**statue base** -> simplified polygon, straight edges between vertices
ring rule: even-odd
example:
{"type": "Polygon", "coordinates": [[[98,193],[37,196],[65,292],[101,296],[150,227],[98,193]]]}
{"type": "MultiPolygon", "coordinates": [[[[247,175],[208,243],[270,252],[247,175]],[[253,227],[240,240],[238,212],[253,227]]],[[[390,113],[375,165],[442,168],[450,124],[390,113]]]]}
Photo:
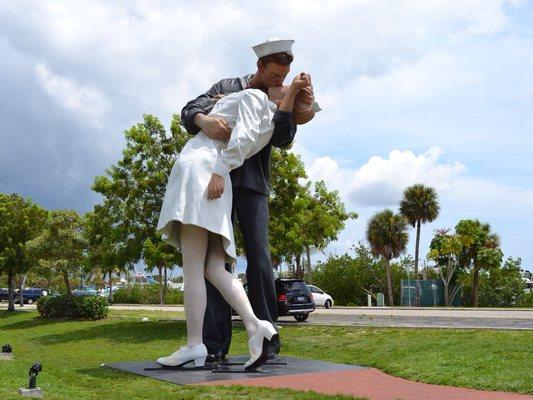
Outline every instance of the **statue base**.
{"type": "Polygon", "coordinates": [[[19,394],[23,397],[38,398],[42,398],[43,396],[43,391],[42,389],[37,387],[37,388],[32,389],[24,388],[19,388],[19,394]]]}
{"type": "Polygon", "coordinates": [[[206,368],[165,368],[152,361],[133,361],[103,364],[102,367],[123,371],[181,385],[198,384],[206,384],[210,382],[219,382],[262,377],[296,375],[310,373],[339,371],[361,369],[365,367],[327,362],[323,361],[280,356],[273,360],[268,361],[255,371],[244,371],[244,363],[249,359],[248,355],[229,357],[225,362],[210,366],[206,364],[206,368]]]}
{"type": "Polygon", "coordinates": [[[12,360],[13,358],[13,353],[0,353],[0,360],[12,360]]]}

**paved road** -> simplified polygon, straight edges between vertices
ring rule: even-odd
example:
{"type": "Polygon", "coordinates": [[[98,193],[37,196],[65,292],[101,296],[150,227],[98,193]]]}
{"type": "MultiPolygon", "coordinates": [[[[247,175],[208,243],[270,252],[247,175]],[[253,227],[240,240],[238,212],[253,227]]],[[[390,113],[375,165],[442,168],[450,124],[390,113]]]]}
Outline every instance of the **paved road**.
{"type": "MultiPolygon", "coordinates": [[[[342,314],[328,315],[316,313],[311,315],[305,323],[315,325],[356,326],[394,327],[435,328],[459,328],[510,329],[533,330],[533,319],[529,318],[493,318],[471,317],[445,317],[423,316],[373,315],[352,315],[342,314]]],[[[288,324],[297,323],[292,317],[281,317],[278,322],[282,324],[286,323],[288,324]]]]}
{"type": "MultiPolygon", "coordinates": [[[[397,327],[442,328],[475,328],[498,329],[522,329],[533,330],[533,310],[471,309],[450,309],[416,308],[403,309],[395,308],[376,308],[358,307],[352,308],[316,309],[310,316],[306,323],[320,325],[354,326],[397,327]]],[[[293,323],[290,317],[282,317],[279,322],[293,323]]]]}
{"type": "MultiPolygon", "coordinates": [[[[533,330],[533,309],[477,309],[455,308],[451,309],[437,308],[397,308],[337,307],[339,308],[327,309],[319,308],[313,312],[304,324],[315,325],[360,326],[393,327],[449,328],[475,328],[498,329],[520,329],[533,330]]],[[[121,305],[112,305],[110,309],[121,310],[140,310],[153,311],[184,312],[183,306],[121,305]]],[[[297,324],[293,317],[280,317],[279,324],[297,324]]],[[[0,303],[0,309],[8,307],[6,302],[0,303]]],[[[34,305],[24,307],[33,310],[34,305]]]]}

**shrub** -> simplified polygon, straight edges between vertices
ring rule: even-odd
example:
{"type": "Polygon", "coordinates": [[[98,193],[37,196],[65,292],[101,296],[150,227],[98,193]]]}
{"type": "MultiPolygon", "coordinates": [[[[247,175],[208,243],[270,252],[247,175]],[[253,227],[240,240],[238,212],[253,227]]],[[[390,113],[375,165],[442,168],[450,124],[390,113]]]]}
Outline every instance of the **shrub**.
{"type": "MultiPolygon", "coordinates": [[[[387,289],[384,263],[378,257],[374,257],[367,246],[360,243],[352,249],[356,254],[332,255],[324,262],[319,263],[313,272],[313,283],[333,297],[335,304],[340,305],[367,305],[367,293],[365,289],[373,293],[386,293],[387,289]]],[[[407,274],[400,259],[400,263],[395,262],[391,263],[391,268],[393,287],[393,296],[397,305],[400,301],[400,281],[407,278],[407,274]]]]}
{"type": "MultiPolygon", "coordinates": [[[[114,291],[113,296],[113,303],[132,304],[160,304],[159,284],[152,284],[150,285],[134,285],[114,291]]],[[[168,287],[165,299],[165,304],[183,304],[183,292],[179,290],[168,287]]]]}
{"type": "Polygon", "coordinates": [[[40,315],[45,318],[83,319],[97,320],[106,318],[108,311],[108,303],[106,298],[98,296],[75,296],[61,295],[59,296],[45,296],[40,298],[37,302],[37,309],[40,315]]]}
{"type": "Polygon", "coordinates": [[[528,291],[530,292],[525,292],[518,304],[518,307],[522,307],[533,308],[533,291],[528,291]]]}
{"type": "MultiPolygon", "coordinates": [[[[479,297],[479,307],[511,307],[522,306],[526,293],[524,292],[525,284],[521,277],[519,270],[521,263],[521,259],[516,259],[508,258],[502,267],[495,268],[488,271],[482,271],[480,274],[479,297]]],[[[463,304],[471,307],[472,280],[472,274],[470,270],[469,272],[461,275],[460,280],[463,286],[463,304]]]]}
{"type": "Polygon", "coordinates": [[[143,304],[143,296],[142,287],[138,285],[135,285],[130,287],[117,289],[117,290],[113,292],[113,303],[134,304],[143,304]]]}

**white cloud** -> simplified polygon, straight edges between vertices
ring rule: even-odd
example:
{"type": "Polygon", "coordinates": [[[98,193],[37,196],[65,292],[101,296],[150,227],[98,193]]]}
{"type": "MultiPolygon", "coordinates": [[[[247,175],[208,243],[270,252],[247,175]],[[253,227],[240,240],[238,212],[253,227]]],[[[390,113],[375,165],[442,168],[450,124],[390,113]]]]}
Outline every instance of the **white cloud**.
{"type": "Polygon", "coordinates": [[[104,117],[109,110],[109,105],[105,95],[95,88],[78,84],[74,79],[60,76],[51,71],[42,61],[35,66],[35,72],[40,84],[43,89],[55,102],[68,111],[72,112],[76,117],[80,117],[90,124],[100,126],[104,117]]]}
{"type": "MultiPolygon", "coordinates": [[[[346,203],[363,217],[349,224],[346,240],[361,239],[352,226],[362,227],[366,211],[374,211],[373,206],[394,205],[405,185],[419,181],[438,187],[444,202],[460,214],[460,210],[476,210],[476,194],[467,190],[473,187],[483,196],[478,209],[493,217],[497,202],[508,203],[513,210],[530,205],[522,191],[497,184],[513,177],[526,186],[532,171],[527,150],[531,145],[531,96],[533,85],[530,70],[532,40],[529,15],[516,16],[531,9],[514,10],[517,0],[414,1],[410,0],[342,0],[336,1],[308,0],[260,2],[201,0],[194,2],[162,1],[108,2],[89,0],[73,2],[0,2],[0,42],[13,51],[0,68],[11,65],[5,79],[13,89],[3,98],[20,98],[23,94],[32,101],[18,101],[16,110],[0,112],[15,134],[21,124],[16,115],[32,115],[26,138],[45,143],[43,161],[36,169],[51,177],[50,169],[81,171],[79,187],[87,187],[79,196],[88,199],[91,178],[116,160],[123,146],[123,130],[140,121],[143,113],[154,113],[167,127],[171,113],[179,112],[185,103],[221,78],[253,72],[256,61],[250,46],[270,36],[295,38],[293,73],[303,70],[312,72],[317,98],[324,110],[309,126],[299,128],[298,139],[317,152],[313,155],[297,143],[296,152],[301,153],[312,176],[326,179],[330,187],[339,189],[346,203]],[[101,126],[89,125],[90,136],[71,125],[71,115],[101,126]],[[76,151],[64,151],[73,134],[78,136],[76,151]],[[429,149],[434,145],[446,150],[451,162],[437,149],[429,149]],[[465,164],[477,175],[467,177],[465,164]],[[45,123],[49,131],[44,135],[40,127],[45,123]]],[[[32,185],[13,177],[16,190],[25,191],[32,185]]],[[[24,164],[25,146],[21,146],[19,161],[24,164]]],[[[47,189],[45,193],[54,193],[58,202],[63,193],[47,189]]]]}
{"type": "Polygon", "coordinates": [[[529,224],[533,221],[533,189],[520,188],[509,185],[496,183],[485,178],[468,176],[464,176],[454,182],[450,189],[446,194],[446,200],[462,211],[476,216],[476,218],[485,219],[494,218],[500,220],[506,220],[513,223],[517,222],[529,224]]]}
{"type": "Polygon", "coordinates": [[[38,53],[46,51],[64,62],[111,76],[127,95],[142,93],[163,104],[176,104],[205,89],[214,81],[229,74],[252,72],[254,59],[250,46],[271,35],[295,37],[296,67],[318,72],[326,68],[328,76],[317,82],[325,98],[330,97],[325,89],[350,87],[350,83],[357,82],[356,89],[377,78],[376,84],[389,85],[404,92],[411,80],[406,81],[403,88],[399,78],[422,72],[417,89],[424,88],[434,70],[454,68],[454,60],[444,51],[435,53],[435,41],[442,47],[473,35],[486,35],[502,31],[506,26],[504,6],[509,2],[502,0],[429,1],[419,2],[406,0],[394,2],[381,1],[337,1],[326,4],[321,1],[276,2],[265,5],[254,2],[201,1],[192,3],[174,2],[104,2],[92,1],[40,3],[28,7],[21,3],[3,3],[0,7],[8,19],[32,29],[38,37],[27,35],[10,38],[23,49],[32,45],[24,42],[33,38],[43,45],[30,51],[38,53]],[[163,89],[163,83],[173,87],[174,95],[163,89]],[[347,82],[335,78],[351,74],[347,82]]]}
{"type": "Polygon", "coordinates": [[[323,179],[331,187],[337,189],[356,205],[371,206],[393,206],[397,204],[405,187],[414,183],[423,183],[435,187],[440,191],[450,190],[454,180],[465,169],[464,165],[457,161],[441,163],[439,159],[443,152],[439,147],[432,147],[424,153],[417,155],[410,151],[392,150],[386,159],[379,156],[371,156],[366,163],[357,169],[353,169],[339,166],[338,162],[328,156],[315,159],[308,170],[311,180],[323,179]]]}
{"type": "Polygon", "coordinates": [[[401,101],[424,98],[437,95],[443,91],[450,91],[457,87],[462,87],[479,82],[479,78],[473,74],[458,68],[457,64],[451,55],[441,52],[429,52],[420,59],[408,64],[400,64],[385,74],[376,78],[365,75],[358,77],[350,91],[358,96],[359,101],[368,101],[390,99],[401,101]]]}
{"type": "MultiPolygon", "coordinates": [[[[441,211],[437,220],[424,227],[421,246],[423,253],[427,248],[434,229],[445,227],[453,227],[460,219],[479,219],[492,225],[493,230],[501,236],[505,256],[523,256],[529,235],[522,233],[533,222],[533,190],[497,183],[483,177],[468,175],[467,166],[459,161],[442,161],[443,150],[435,146],[420,154],[416,154],[411,151],[392,150],[386,159],[380,156],[372,156],[360,167],[337,161],[334,157],[328,156],[314,158],[310,151],[298,144],[295,149],[302,154],[310,179],[314,181],[324,179],[329,189],[337,189],[349,210],[358,212],[359,216],[357,220],[348,222],[345,231],[340,235],[339,240],[328,247],[328,252],[342,253],[349,250],[351,244],[364,239],[367,221],[373,213],[385,207],[397,209],[404,189],[414,183],[422,183],[435,188],[439,196],[441,211]]],[[[407,252],[412,252],[415,234],[411,234],[407,252]]]]}

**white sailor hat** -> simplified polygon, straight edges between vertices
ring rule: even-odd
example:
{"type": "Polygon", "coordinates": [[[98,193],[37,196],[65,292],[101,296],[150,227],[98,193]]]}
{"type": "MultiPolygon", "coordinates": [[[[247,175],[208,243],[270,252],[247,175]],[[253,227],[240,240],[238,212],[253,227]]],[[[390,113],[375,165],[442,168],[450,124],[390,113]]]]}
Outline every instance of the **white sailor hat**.
{"type": "Polygon", "coordinates": [[[285,40],[277,38],[269,38],[263,43],[253,46],[252,48],[259,59],[260,58],[272,54],[284,52],[288,53],[292,55],[292,46],[295,40],[285,40]]]}

